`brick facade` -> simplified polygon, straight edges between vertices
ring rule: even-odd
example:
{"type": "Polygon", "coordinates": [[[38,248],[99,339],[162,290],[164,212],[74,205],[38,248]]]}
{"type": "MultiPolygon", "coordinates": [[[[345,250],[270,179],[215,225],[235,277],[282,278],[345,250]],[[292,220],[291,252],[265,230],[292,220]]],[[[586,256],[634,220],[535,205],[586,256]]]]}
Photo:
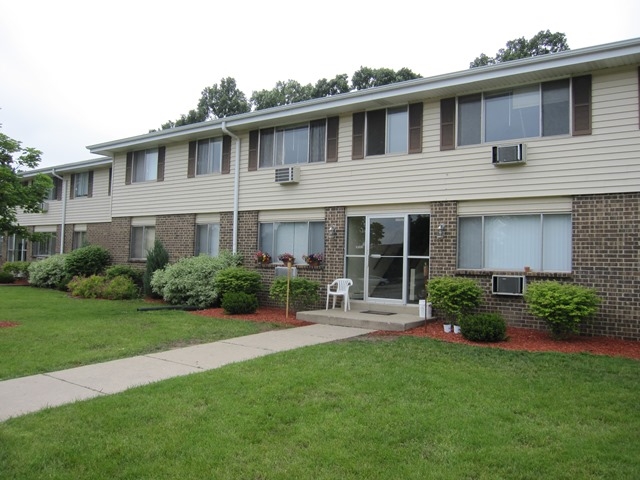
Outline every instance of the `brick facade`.
{"type": "Polygon", "coordinates": [[[187,214],[185,215],[160,215],[156,217],[155,234],[155,239],[160,241],[169,254],[169,260],[171,264],[184,257],[192,257],[195,253],[195,226],[196,214],[187,214]]]}

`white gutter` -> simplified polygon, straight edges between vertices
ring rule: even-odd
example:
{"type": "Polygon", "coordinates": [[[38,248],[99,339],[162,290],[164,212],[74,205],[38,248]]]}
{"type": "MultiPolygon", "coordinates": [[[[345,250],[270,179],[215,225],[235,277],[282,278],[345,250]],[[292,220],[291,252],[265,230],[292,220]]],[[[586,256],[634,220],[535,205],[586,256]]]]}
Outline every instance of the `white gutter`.
{"type": "Polygon", "coordinates": [[[52,168],[50,174],[62,181],[62,193],[61,191],[62,200],[61,228],[60,249],[60,254],[64,254],[64,245],[66,222],[66,210],[67,204],[66,183],[63,177],[59,176],[55,171],[55,168],[52,168]]]}
{"type": "Polygon", "coordinates": [[[238,233],[239,200],[239,190],[240,168],[240,150],[241,142],[239,137],[226,128],[226,121],[222,121],[221,129],[226,134],[232,137],[236,142],[236,149],[234,175],[234,188],[233,211],[233,226],[232,253],[237,253],[238,233]]]}

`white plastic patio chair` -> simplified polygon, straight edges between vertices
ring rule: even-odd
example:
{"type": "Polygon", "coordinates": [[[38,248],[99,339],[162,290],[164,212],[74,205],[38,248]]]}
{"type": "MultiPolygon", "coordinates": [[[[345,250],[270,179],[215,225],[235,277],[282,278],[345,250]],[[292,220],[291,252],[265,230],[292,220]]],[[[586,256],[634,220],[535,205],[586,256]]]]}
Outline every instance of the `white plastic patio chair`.
{"type": "Polygon", "coordinates": [[[333,309],[336,305],[336,299],[339,295],[343,297],[342,304],[343,302],[344,311],[350,310],[349,291],[349,287],[353,285],[353,280],[346,278],[335,279],[331,284],[327,285],[326,311],[329,309],[329,300],[332,295],[333,299],[333,309]]]}

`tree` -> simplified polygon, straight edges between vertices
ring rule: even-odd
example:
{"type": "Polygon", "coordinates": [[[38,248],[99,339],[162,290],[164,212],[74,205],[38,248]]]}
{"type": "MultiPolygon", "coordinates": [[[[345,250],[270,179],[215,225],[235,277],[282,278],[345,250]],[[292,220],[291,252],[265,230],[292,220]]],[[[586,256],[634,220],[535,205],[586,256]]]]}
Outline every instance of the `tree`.
{"type": "Polygon", "coordinates": [[[9,235],[15,234],[33,241],[40,240],[43,235],[30,233],[27,228],[20,226],[17,222],[17,214],[18,208],[27,213],[37,213],[42,211],[41,206],[53,186],[52,178],[43,174],[36,174],[28,183],[20,176],[23,170],[37,167],[40,162],[42,152],[36,149],[22,146],[21,142],[13,139],[4,134],[0,133],[0,232],[9,235]]]}
{"type": "Polygon", "coordinates": [[[237,88],[235,79],[231,77],[227,77],[220,80],[220,85],[215,84],[202,90],[201,97],[198,102],[197,108],[189,111],[187,115],[182,115],[177,121],[169,121],[161,125],[162,130],[168,129],[218,118],[224,118],[230,116],[249,112],[251,107],[244,93],[237,88]]]}
{"type": "Polygon", "coordinates": [[[353,74],[351,82],[353,90],[360,90],[410,80],[422,77],[407,68],[403,68],[397,71],[387,68],[374,69],[367,67],[362,67],[353,74]]]}
{"type": "Polygon", "coordinates": [[[294,80],[289,80],[285,81],[278,81],[273,90],[268,90],[254,91],[251,97],[251,102],[257,110],[295,103],[311,99],[313,87],[309,84],[303,85],[294,80]]]}
{"type": "Polygon", "coordinates": [[[569,50],[569,46],[565,34],[560,32],[552,33],[548,30],[544,31],[540,31],[529,40],[522,37],[511,40],[506,43],[506,48],[502,48],[496,53],[495,57],[490,57],[483,53],[472,62],[470,64],[470,68],[500,63],[512,60],[559,52],[569,50]]]}

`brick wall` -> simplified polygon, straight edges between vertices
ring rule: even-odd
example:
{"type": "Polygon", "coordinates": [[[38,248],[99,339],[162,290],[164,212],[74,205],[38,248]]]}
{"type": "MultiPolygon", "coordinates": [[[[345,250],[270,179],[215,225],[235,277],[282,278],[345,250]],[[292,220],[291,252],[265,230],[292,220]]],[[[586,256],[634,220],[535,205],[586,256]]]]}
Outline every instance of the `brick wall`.
{"type": "Polygon", "coordinates": [[[125,264],[129,263],[130,249],[131,221],[131,217],[117,217],[112,219],[111,228],[111,233],[110,237],[112,261],[115,264],[125,264]]]}
{"type": "Polygon", "coordinates": [[[169,254],[169,259],[170,263],[174,263],[181,258],[194,256],[195,252],[195,214],[185,214],[183,215],[160,215],[156,217],[155,238],[161,242],[169,254]]]}

